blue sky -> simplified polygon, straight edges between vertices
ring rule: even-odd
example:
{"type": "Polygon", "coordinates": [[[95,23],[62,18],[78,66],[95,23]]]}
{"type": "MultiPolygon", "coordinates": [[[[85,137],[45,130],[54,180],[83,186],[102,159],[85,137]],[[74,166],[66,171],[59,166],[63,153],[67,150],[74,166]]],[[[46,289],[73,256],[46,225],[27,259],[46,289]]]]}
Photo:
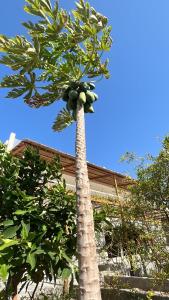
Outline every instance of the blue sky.
{"type": "MultiPolygon", "coordinates": [[[[98,83],[97,90],[100,99],[95,106],[95,114],[86,117],[87,157],[89,161],[116,171],[125,173],[133,171],[126,165],[119,163],[120,157],[127,151],[132,151],[142,156],[146,153],[157,154],[160,148],[160,139],[169,133],[169,27],[169,20],[168,16],[169,6],[169,0],[103,0],[90,0],[91,5],[108,17],[113,28],[112,33],[114,42],[111,52],[109,53],[111,78],[98,83]]],[[[27,107],[21,100],[11,100],[5,99],[5,90],[0,90],[0,138],[3,142],[9,135],[11,131],[16,132],[18,139],[28,138],[53,147],[74,155],[74,147],[75,127],[73,126],[60,133],[54,133],[51,129],[52,122],[62,105],[57,103],[49,107],[36,110],[27,107]]],[[[23,12],[24,0],[6,0],[0,2],[1,17],[0,22],[0,32],[11,37],[17,34],[26,34],[20,22],[30,19],[28,15],[23,12]]],[[[74,0],[61,0],[60,4],[68,9],[74,8],[74,0]]],[[[0,66],[0,78],[11,72],[6,67],[0,66]]]]}

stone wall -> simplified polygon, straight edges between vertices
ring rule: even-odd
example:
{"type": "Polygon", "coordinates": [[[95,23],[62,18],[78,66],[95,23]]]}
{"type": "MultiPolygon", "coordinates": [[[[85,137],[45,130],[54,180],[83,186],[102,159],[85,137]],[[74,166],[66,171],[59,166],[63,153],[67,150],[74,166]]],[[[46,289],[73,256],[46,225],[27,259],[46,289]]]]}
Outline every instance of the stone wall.
{"type": "Polygon", "coordinates": [[[132,289],[136,288],[139,289],[146,291],[154,290],[157,291],[169,293],[169,280],[164,280],[162,283],[160,280],[156,280],[152,278],[145,277],[127,276],[105,276],[104,279],[105,284],[110,285],[110,287],[116,278],[116,282],[118,282],[118,286],[125,287],[132,289]]]}
{"type": "Polygon", "coordinates": [[[166,295],[158,293],[154,293],[154,294],[155,295],[150,298],[148,298],[148,293],[143,291],[138,291],[124,290],[116,291],[118,290],[106,289],[102,289],[102,300],[145,300],[149,299],[156,300],[169,300],[169,295],[166,295]]]}

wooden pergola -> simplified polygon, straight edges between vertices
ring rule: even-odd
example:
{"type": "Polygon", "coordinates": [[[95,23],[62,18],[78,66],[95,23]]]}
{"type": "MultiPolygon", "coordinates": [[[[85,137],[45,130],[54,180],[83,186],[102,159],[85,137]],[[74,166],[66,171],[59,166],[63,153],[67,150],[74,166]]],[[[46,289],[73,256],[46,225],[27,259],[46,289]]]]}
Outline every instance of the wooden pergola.
{"type": "MultiPolygon", "coordinates": [[[[89,179],[94,182],[102,184],[110,187],[114,187],[116,192],[116,196],[113,200],[111,199],[107,199],[101,196],[92,196],[92,200],[96,205],[109,204],[118,207],[127,207],[130,203],[121,200],[119,196],[119,189],[122,189],[124,192],[127,191],[129,186],[135,184],[135,181],[130,179],[123,175],[113,171],[95,165],[87,162],[88,168],[89,179]]],[[[44,159],[48,161],[52,161],[55,156],[59,157],[63,169],[63,173],[68,175],[75,176],[75,157],[70,155],[54,149],[33,141],[25,139],[21,141],[18,145],[13,148],[12,153],[15,156],[20,157],[23,155],[24,151],[27,147],[32,147],[38,150],[40,155],[42,159],[44,159]]],[[[155,209],[153,213],[153,217],[155,220],[159,220],[165,216],[155,209]]],[[[152,219],[147,211],[146,217],[152,219]]]]}
{"type": "MultiPolygon", "coordinates": [[[[30,140],[25,139],[27,140],[22,140],[18,145],[13,148],[12,153],[14,155],[20,157],[23,155],[24,150],[28,147],[32,147],[38,150],[42,159],[44,159],[48,161],[52,161],[52,159],[56,156],[60,157],[61,166],[62,164],[63,173],[68,175],[75,176],[75,157],[46,146],[30,140]]],[[[116,172],[103,168],[87,162],[88,168],[89,180],[98,183],[109,186],[114,186],[117,184],[118,187],[123,189],[125,190],[127,189],[129,185],[133,184],[134,181],[129,179],[125,176],[116,172]]]]}

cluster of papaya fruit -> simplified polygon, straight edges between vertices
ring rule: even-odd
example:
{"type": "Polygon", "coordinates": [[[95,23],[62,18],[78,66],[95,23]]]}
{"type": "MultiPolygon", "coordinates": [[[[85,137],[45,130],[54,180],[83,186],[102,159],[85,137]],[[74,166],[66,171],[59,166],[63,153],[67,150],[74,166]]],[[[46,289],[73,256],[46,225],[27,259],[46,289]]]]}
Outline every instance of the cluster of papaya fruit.
{"type": "Polygon", "coordinates": [[[76,116],[77,102],[80,101],[80,103],[84,105],[84,112],[87,113],[92,113],[94,112],[93,103],[98,99],[98,95],[92,91],[95,89],[95,85],[91,82],[73,82],[65,91],[63,96],[63,100],[67,102],[66,107],[69,110],[67,111],[72,111],[72,115],[75,120],[76,120],[76,116]]]}

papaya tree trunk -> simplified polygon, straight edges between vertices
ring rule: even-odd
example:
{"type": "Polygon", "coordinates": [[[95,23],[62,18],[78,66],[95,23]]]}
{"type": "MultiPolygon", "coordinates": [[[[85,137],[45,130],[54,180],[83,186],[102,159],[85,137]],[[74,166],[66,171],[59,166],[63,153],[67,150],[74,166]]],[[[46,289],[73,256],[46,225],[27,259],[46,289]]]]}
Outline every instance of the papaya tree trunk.
{"type": "Polygon", "coordinates": [[[84,106],[78,102],[77,106],[76,139],[76,182],[77,204],[77,247],[78,253],[79,275],[79,300],[100,300],[101,296],[99,278],[99,273],[98,269],[94,228],[93,211],[91,202],[90,191],[86,158],[85,126],[84,111],[84,106]]]}

